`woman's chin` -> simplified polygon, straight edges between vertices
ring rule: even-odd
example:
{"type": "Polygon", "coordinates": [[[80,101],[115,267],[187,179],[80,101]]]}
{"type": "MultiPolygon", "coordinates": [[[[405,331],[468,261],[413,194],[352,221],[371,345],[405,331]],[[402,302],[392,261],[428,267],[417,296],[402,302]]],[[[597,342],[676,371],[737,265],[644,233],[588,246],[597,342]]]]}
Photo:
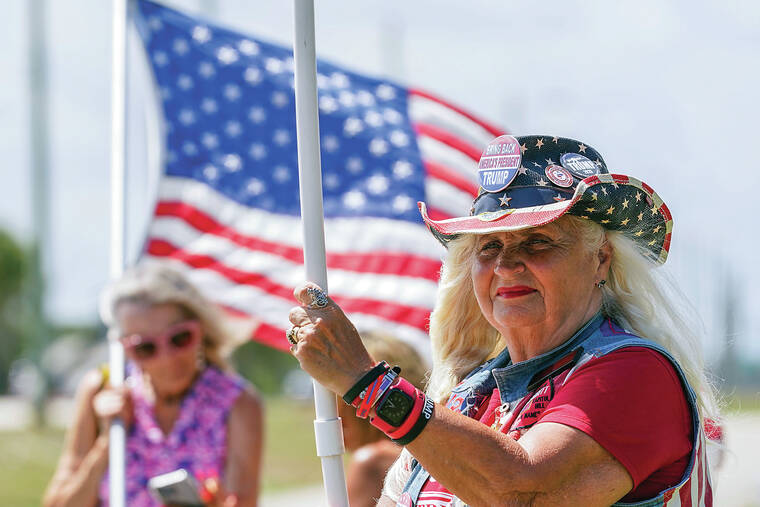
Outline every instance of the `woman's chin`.
{"type": "Polygon", "coordinates": [[[164,396],[177,396],[185,393],[192,384],[194,379],[194,375],[182,375],[180,376],[169,375],[165,376],[152,376],[151,381],[156,391],[164,396]]]}
{"type": "Polygon", "coordinates": [[[524,306],[510,305],[499,308],[495,308],[494,315],[494,319],[498,325],[497,327],[501,329],[506,328],[512,328],[527,327],[535,325],[544,320],[544,312],[529,306],[524,306]]]}

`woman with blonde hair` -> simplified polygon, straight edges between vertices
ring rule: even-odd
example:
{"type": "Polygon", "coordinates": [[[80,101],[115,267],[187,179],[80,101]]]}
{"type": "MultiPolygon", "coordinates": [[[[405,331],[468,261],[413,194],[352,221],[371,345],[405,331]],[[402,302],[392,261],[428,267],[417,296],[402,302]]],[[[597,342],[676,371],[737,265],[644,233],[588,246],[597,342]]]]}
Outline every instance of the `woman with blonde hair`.
{"type": "Polygon", "coordinates": [[[261,401],[253,387],[232,371],[225,358],[241,340],[237,339],[217,307],[210,302],[178,272],[155,261],[132,268],[105,291],[101,303],[101,315],[108,328],[109,339],[121,341],[129,360],[125,385],[119,389],[109,388],[103,371],[93,371],[85,377],[78,390],[74,422],[68,431],[63,453],[44,499],[45,506],[67,506],[108,505],[108,425],[115,416],[121,418],[128,427],[126,484],[127,504],[131,507],[162,505],[148,492],[148,479],[183,468],[203,486],[199,492],[208,506],[255,506],[257,502],[263,430],[261,401]]]}
{"type": "Polygon", "coordinates": [[[426,394],[413,387],[395,370],[374,360],[365,350],[346,316],[318,287],[306,283],[294,292],[301,305],[291,310],[288,338],[302,367],[406,449],[388,475],[380,505],[418,506],[569,505],[712,505],[712,491],[705,448],[704,421],[718,416],[711,386],[706,379],[693,318],[682,310],[682,298],[656,267],[667,260],[673,224],[669,210],[651,187],[629,176],[609,173],[600,153],[584,143],[559,136],[499,136],[486,147],[478,166],[480,189],[469,216],[433,221],[420,202],[423,219],[432,233],[447,247],[436,306],[429,323],[434,365],[426,394]]]}

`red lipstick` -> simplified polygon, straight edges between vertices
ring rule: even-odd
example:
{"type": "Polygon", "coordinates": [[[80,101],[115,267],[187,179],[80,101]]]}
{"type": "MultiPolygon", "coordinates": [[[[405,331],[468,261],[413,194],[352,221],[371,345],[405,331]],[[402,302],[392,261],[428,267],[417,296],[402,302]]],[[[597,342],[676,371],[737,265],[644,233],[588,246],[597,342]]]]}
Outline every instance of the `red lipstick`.
{"type": "Polygon", "coordinates": [[[523,296],[537,291],[529,286],[515,285],[517,286],[503,287],[499,287],[496,292],[496,295],[501,297],[508,298],[514,298],[523,296]]]}

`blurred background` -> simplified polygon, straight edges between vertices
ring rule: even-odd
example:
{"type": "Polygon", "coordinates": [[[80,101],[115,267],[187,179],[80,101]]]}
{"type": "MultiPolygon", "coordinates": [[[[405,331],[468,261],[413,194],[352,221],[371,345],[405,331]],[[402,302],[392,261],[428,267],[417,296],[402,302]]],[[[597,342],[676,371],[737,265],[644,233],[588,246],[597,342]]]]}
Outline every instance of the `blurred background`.
{"type": "MultiPolygon", "coordinates": [[[[670,208],[676,223],[668,266],[694,307],[694,318],[704,322],[706,359],[726,403],[726,436],[730,454],[718,480],[717,505],[760,505],[760,477],[755,470],[760,449],[756,428],[760,427],[760,228],[757,224],[760,172],[757,167],[760,107],[756,85],[760,76],[760,3],[738,1],[666,2],[647,0],[611,2],[571,0],[560,2],[389,0],[374,3],[316,0],[317,56],[354,70],[431,91],[516,134],[548,134],[579,138],[602,152],[611,171],[631,174],[653,186],[670,208]]],[[[3,505],[36,505],[60,451],[73,389],[84,372],[105,360],[103,328],[97,317],[97,296],[108,279],[111,19],[111,3],[100,0],[7,0],[0,25],[0,150],[5,158],[0,168],[0,452],[0,495],[3,505]]],[[[319,462],[314,456],[308,383],[295,370],[297,365],[288,355],[251,342],[236,353],[237,368],[263,390],[269,399],[267,461],[264,489],[271,506],[296,486],[320,482],[319,462]]],[[[131,33],[127,238],[131,260],[139,254],[159,169],[151,162],[145,125],[150,123],[149,86],[136,34],[131,33]]],[[[163,3],[266,40],[290,47],[293,34],[291,1],[177,0],[163,3]]]]}

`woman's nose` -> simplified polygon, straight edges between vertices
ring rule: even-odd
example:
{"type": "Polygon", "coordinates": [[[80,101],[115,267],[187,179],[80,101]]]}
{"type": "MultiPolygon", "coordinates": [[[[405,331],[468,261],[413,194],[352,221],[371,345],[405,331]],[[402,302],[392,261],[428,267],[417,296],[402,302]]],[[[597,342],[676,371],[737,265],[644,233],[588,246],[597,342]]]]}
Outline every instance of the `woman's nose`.
{"type": "Polygon", "coordinates": [[[500,256],[495,265],[494,270],[496,274],[505,273],[503,274],[520,272],[524,271],[525,267],[522,259],[517,255],[511,252],[503,252],[500,256]]]}

